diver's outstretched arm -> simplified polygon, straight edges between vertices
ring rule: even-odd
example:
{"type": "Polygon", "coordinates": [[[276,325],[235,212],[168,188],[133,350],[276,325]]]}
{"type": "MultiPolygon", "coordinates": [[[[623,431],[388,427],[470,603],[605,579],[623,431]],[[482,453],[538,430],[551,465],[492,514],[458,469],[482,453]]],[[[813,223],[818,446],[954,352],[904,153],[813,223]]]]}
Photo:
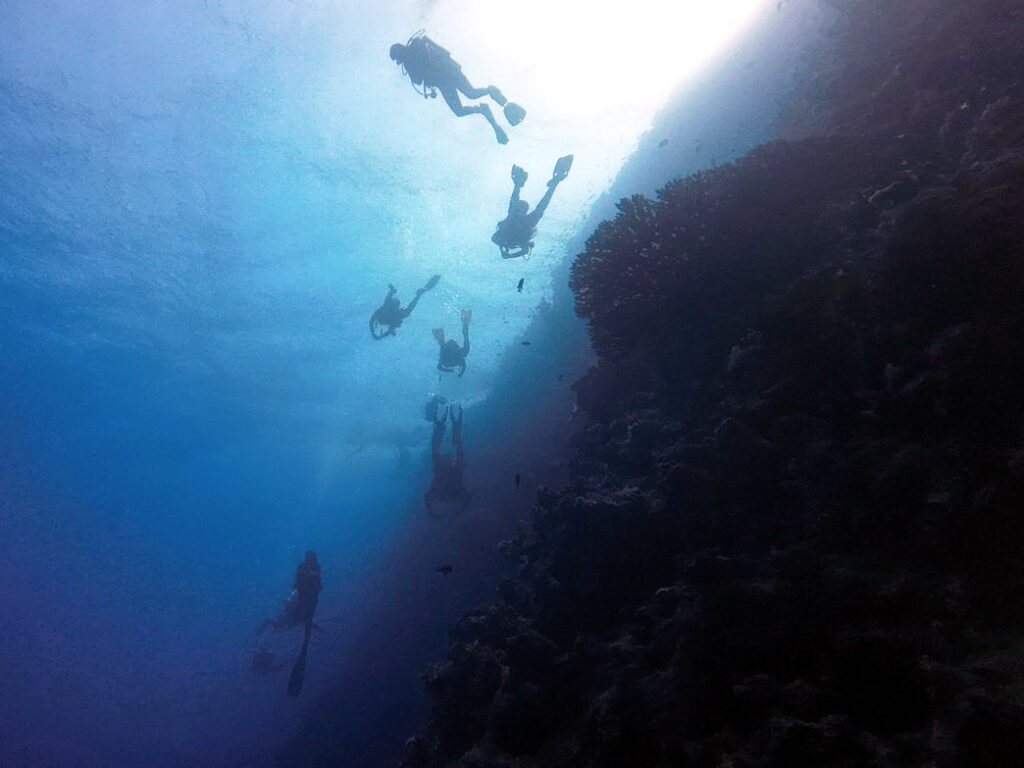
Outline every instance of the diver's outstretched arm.
{"type": "Polygon", "coordinates": [[[464,319],[462,324],[463,342],[461,349],[461,359],[459,365],[459,371],[458,375],[461,379],[466,369],[466,358],[470,352],[470,343],[468,330],[469,328],[469,323],[468,319],[464,319]]]}
{"type": "Polygon", "coordinates": [[[508,216],[513,216],[513,211],[520,199],[520,191],[523,185],[514,183],[514,187],[510,199],[508,209],[508,216]]]}

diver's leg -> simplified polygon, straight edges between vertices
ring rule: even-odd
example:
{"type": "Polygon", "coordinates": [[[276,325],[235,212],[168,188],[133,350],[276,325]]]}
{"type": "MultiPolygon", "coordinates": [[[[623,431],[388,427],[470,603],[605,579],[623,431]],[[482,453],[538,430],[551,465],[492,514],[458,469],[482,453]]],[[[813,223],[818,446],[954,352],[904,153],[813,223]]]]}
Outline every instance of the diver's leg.
{"type": "Polygon", "coordinates": [[[465,455],[462,434],[463,415],[461,403],[453,406],[452,421],[452,439],[456,452],[456,468],[460,471],[464,468],[465,460],[465,455]]]}
{"type": "Polygon", "coordinates": [[[445,430],[445,423],[447,416],[447,410],[444,415],[435,421],[431,444],[432,465],[436,474],[440,459],[440,452],[441,444],[445,430]]]}
{"type": "Polygon", "coordinates": [[[535,227],[543,215],[551,200],[558,183],[549,183],[548,188],[544,195],[538,202],[530,215],[533,219],[532,223],[535,227]]]}
{"type": "Polygon", "coordinates": [[[505,145],[508,141],[508,136],[497,123],[489,107],[485,104],[469,106],[463,105],[454,87],[447,86],[439,89],[452,112],[459,117],[475,114],[481,114],[489,123],[493,129],[498,142],[505,145]]]}
{"type": "Polygon", "coordinates": [[[462,353],[463,357],[467,357],[470,352],[469,327],[469,319],[464,317],[462,323],[462,338],[463,336],[462,353]]]}
{"type": "Polygon", "coordinates": [[[520,192],[523,185],[514,183],[514,188],[510,198],[508,210],[508,215],[512,217],[515,208],[520,199],[520,192]]]}
{"type": "Polygon", "coordinates": [[[417,304],[422,295],[430,290],[436,285],[440,278],[440,275],[435,275],[422,287],[416,290],[413,299],[403,311],[403,318],[407,317],[412,311],[417,304]]]}
{"type": "Polygon", "coordinates": [[[414,297],[405,308],[401,311],[403,319],[409,316],[409,315],[415,307],[421,297],[428,289],[424,288],[421,288],[416,290],[414,297]]]}
{"type": "Polygon", "coordinates": [[[496,86],[491,85],[484,88],[475,88],[464,74],[460,70],[455,80],[455,88],[469,98],[476,99],[484,96],[488,96],[500,106],[504,106],[508,101],[496,86]]]}
{"type": "Polygon", "coordinates": [[[437,88],[441,91],[442,96],[452,112],[459,117],[475,114],[480,112],[479,106],[467,106],[463,105],[456,89],[450,86],[437,88]]]}

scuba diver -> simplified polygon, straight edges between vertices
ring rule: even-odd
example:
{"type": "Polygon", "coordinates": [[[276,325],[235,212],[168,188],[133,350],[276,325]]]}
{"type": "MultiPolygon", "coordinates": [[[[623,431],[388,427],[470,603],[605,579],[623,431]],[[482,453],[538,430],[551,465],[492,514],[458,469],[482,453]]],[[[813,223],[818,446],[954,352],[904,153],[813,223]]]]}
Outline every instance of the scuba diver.
{"type": "Polygon", "coordinates": [[[453,372],[457,370],[460,379],[466,370],[466,358],[470,351],[469,326],[473,311],[464,308],[461,313],[463,342],[461,346],[451,338],[446,341],[444,328],[433,328],[433,334],[439,345],[439,360],[437,369],[443,372],[453,372]]]}
{"type": "Polygon", "coordinates": [[[257,634],[261,634],[268,629],[280,630],[292,628],[304,624],[312,624],[318,601],[318,596],[322,588],[321,583],[320,566],[315,552],[310,550],[305,553],[304,561],[298,565],[293,584],[293,590],[284,604],[281,614],[275,619],[267,619],[258,627],[257,634]]]}
{"type": "Polygon", "coordinates": [[[395,335],[397,330],[415,307],[422,295],[436,286],[440,279],[440,275],[433,275],[424,287],[416,290],[414,298],[406,307],[402,308],[399,299],[395,296],[396,290],[393,285],[389,283],[389,290],[382,304],[371,316],[369,326],[371,336],[376,340],[395,335]]]}
{"type": "Polygon", "coordinates": [[[433,479],[430,487],[424,496],[424,503],[429,512],[434,513],[436,503],[457,503],[461,512],[470,503],[471,497],[463,485],[463,476],[465,468],[465,454],[462,438],[462,426],[463,416],[461,404],[445,405],[435,399],[437,418],[435,419],[431,447],[433,479]],[[449,454],[442,454],[440,450],[446,427],[446,421],[450,414],[452,425],[452,440],[456,453],[454,458],[449,454]]]}
{"type": "Polygon", "coordinates": [[[490,123],[500,144],[508,143],[508,136],[497,123],[488,104],[464,106],[459,96],[460,92],[471,100],[488,96],[504,109],[504,114],[510,125],[517,125],[524,119],[526,112],[521,106],[508,101],[497,87],[492,85],[485,88],[475,88],[463,73],[460,65],[452,59],[450,52],[437,44],[420,31],[410,38],[405,45],[397,43],[390,47],[390,58],[402,67],[403,73],[407,74],[419,93],[426,97],[435,98],[439,91],[452,112],[459,117],[479,113],[490,123]]]}
{"type": "Polygon", "coordinates": [[[293,589],[278,618],[265,620],[256,631],[258,636],[268,629],[280,630],[292,628],[300,625],[304,625],[304,638],[302,648],[291,672],[287,693],[291,696],[298,696],[304,683],[306,662],[310,636],[313,629],[320,629],[313,621],[317,606],[319,594],[322,590],[320,566],[315,551],[309,550],[297,569],[293,584],[293,589]]]}
{"type": "Polygon", "coordinates": [[[502,257],[508,259],[528,255],[534,246],[533,238],[536,233],[536,228],[548,205],[558,184],[566,178],[572,165],[573,155],[566,155],[557,160],[551,179],[547,183],[548,189],[532,212],[528,213],[529,205],[520,199],[520,191],[527,181],[528,175],[526,171],[517,165],[513,165],[511,175],[514,187],[509,204],[507,217],[498,223],[491,240],[500,248],[502,257]]]}

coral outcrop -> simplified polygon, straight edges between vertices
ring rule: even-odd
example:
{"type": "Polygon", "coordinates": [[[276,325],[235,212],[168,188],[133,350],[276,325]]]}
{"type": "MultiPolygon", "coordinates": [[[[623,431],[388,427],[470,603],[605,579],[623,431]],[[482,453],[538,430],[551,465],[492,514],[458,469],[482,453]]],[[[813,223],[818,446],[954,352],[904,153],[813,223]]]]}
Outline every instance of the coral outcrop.
{"type": "Polygon", "coordinates": [[[407,744],[406,768],[680,766],[1007,766],[1024,764],[1024,203],[1024,92],[1019,65],[1024,16],[1008,2],[909,4],[943,10],[927,21],[901,9],[892,28],[912,31],[872,41],[870,61],[857,57],[857,34],[877,28],[891,2],[849,4],[844,67],[835,66],[837,96],[819,137],[765,145],[735,164],[669,184],[655,199],[622,200],[617,218],[601,225],[578,257],[571,281],[601,362],[575,386],[580,405],[593,421],[580,438],[570,486],[540,492],[532,519],[502,550],[517,566],[495,603],[467,615],[452,629],[450,653],[424,675],[433,706],[430,728],[407,744]]]}

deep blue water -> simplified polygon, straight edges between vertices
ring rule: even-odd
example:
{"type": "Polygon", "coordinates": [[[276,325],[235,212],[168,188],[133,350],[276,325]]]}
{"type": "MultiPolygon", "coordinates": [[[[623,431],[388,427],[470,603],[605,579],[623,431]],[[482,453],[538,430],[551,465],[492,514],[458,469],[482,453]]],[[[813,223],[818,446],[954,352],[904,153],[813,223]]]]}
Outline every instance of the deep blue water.
{"type": "MultiPolygon", "coordinates": [[[[432,3],[338,8],[283,0],[255,9],[233,2],[108,3],[96,8],[64,0],[0,0],[0,609],[0,766],[254,765],[264,763],[301,724],[302,708],[354,669],[420,666],[444,653],[444,625],[494,588],[494,544],[529,507],[529,492],[564,473],[564,440],[573,428],[571,382],[590,360],[565,287],[565,257],[609,203],[602,193],[634,149],[630,189],[652,190],[669,177],[734,157],[772,134],[768,90],[722,92],[689,124],[670,113],[642,137],[610,113],[592,126],[533,113],[502,148],[476,117],[457,121],[437,102],[422,102],[385,56],[388,46],[431,20],[432,3]],[[285,697],[283,676],[255,677],[249,670],[256,624],[279,609],[303,551],[319,551],[326,582],[303,702],[285,697]],[[465,402],[473,509],[458,519],[428,519],[420,501],[429,479],[429,429],[420,409],[432,391],[465,402]],[[556,157],[574,151],[577,164],[545,216],[534,259],[503,262],[487,239],[507,204],[512,161],[532,171],[524,196],[534,203],[556,157]],[[365,330],[391,281],[404,301],[435,272],[443,276],[395,337],[374,343],[365,330]],[[438,376],[432,326],[456,330],[461,308],[473,308],[473,348],[466,377],[438,376]],[[455,558],[457,571],[439,585],[435,562],[455,558]],[[527,476],[521,491],[510,484],[518,469],[527,476]]],[[[737,53],[706,88],[736,81],[746,59],[737,53]]],[[[295,655],[294,635],[271,643],[283,661],[295,655]]],[[[419,691],[387,691],[397,701],[415,701],[419,691]]]]}

